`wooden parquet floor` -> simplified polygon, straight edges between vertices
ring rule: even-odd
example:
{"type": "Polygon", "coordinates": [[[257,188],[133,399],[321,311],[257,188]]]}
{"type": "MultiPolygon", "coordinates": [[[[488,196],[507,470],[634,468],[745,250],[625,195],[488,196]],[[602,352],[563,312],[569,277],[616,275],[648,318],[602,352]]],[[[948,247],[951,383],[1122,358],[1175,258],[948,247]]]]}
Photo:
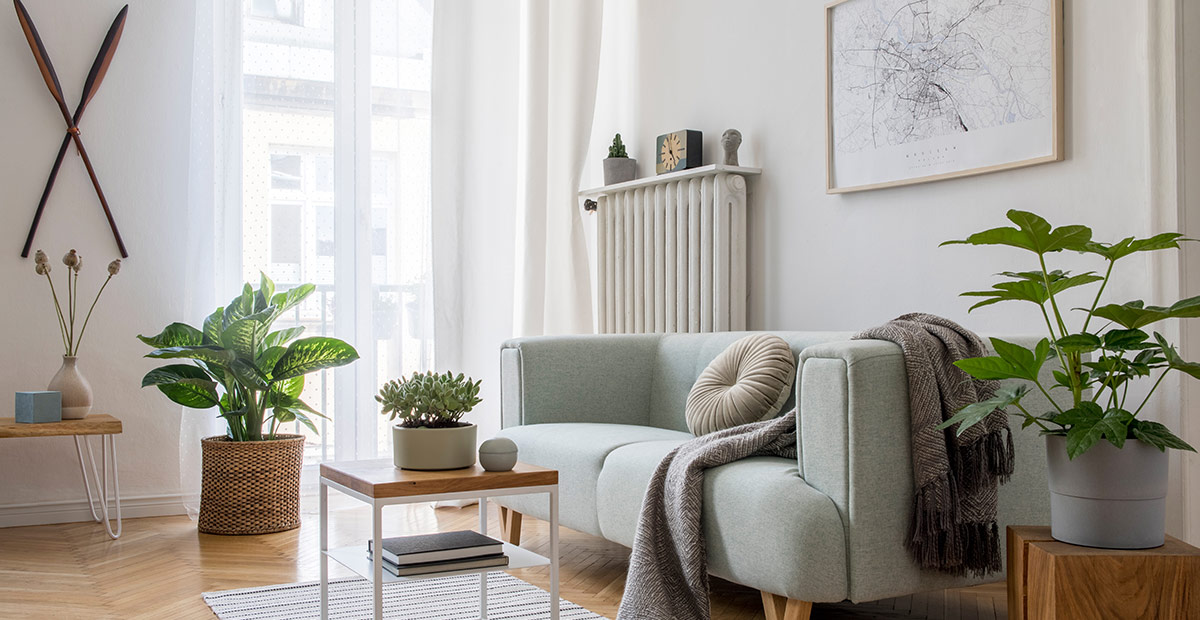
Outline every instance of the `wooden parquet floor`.
{"type": "MultiPolygon", "coordinates": [[[[163,517],[125,520],[123,537],[111,542],[97,523],[84,523],[0,529],[0,619],[214,619],[201,597],[202,592],[319,579],[316,503],[306,498],[304,526],[291,532],[251,537],[225,537],[199,534],[187,517],[163,517]]],[[[609,618],[614,618],[621,598],[629,551],[623,546],[564,528],[561,533],[561,596],[609,618]]],[[[1006,618],[1003,584],[929,593],[859,605],[816,605],[814,619],[919,618],[978,620],[1006,618]]],[[[478,507],[437,509],[427,504],[387,508],[384,536],[472,528],[478,524],[478,507]]],[[[748,620],[764,618],[759,592],[714,578],[712,602],[714,620],[748,620]]],[[[362,541],[370,530],[370,512],[365,506],[331,493],[331,547],[362,541]]],[[[522,545],[544,553],[549,544],[547,523],[525,518],[522,545]]],[[[512,571],[513,575],[544,588],[548,587],[548,567],[512,571]]],[[[489,530],[494,534],[499,531],[497,510],[492,506],[489,530]]],[[[347,570],[331,562],[331,576],[350,576],[347,570]]]]}

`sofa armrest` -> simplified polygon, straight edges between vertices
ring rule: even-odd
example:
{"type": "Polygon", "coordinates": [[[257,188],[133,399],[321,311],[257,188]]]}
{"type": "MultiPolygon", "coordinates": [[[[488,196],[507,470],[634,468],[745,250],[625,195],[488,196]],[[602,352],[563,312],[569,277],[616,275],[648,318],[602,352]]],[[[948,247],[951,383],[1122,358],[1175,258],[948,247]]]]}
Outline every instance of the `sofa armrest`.
{"type": "MultiPolygon", "coordinates": [[[[920,571],[904,549],[913,503],[913,470],[908,386],[903,354],[896,344],[875,339],[819,344],[802,351],[798,381],[799,423],[798,440],[800,472],[809,485],[828,495],[837,505],[845,527],[851,601],[875,600],[908,592],[947,587],[951,577],[932,571],[920,571]]],[[[1006,524],[1039,524],[1049,521],[1043,440],[1034,431],[1022,431],[1015,417],[1010,423],[1017,455],[1016,471],[1008,483],[1001,487],[998,523],[1002,536],[1006,524]]],[[[1027,402],[1041,411],[1050,407],[1040,395],[1030,395],[1027,402]]],[[[1004,338],[1014,342],[1033,345],[1028,338],[1004,338]]],[[[998,573],[989,580],[1003,578],[998,573]]]]}
{"type": "Polygon", "coordinates": [[[507,341],[502,348],[501,418],[503,427],[540,423],[595,422],[625,424],[647,424],[654,366],[660,335],[599,335],[534,337],[507,341]]]}

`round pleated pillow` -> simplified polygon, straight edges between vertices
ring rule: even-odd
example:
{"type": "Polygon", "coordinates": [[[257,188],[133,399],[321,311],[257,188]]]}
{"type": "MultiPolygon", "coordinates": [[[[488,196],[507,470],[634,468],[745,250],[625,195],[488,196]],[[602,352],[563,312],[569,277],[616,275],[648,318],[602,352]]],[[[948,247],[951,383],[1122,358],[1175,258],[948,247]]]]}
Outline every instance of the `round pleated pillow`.
{"type": "Polygon", "coordinates": [[[789,345],[780,337],[769,334],[755,334],[741,339],[733,343],[709,364],[696,380],[687,398],[685,412],[687,426],[694,435],[698,436],[744,424],[768,419],[778,413],[788,399],[795,378],[796,362],[789,345]]]}

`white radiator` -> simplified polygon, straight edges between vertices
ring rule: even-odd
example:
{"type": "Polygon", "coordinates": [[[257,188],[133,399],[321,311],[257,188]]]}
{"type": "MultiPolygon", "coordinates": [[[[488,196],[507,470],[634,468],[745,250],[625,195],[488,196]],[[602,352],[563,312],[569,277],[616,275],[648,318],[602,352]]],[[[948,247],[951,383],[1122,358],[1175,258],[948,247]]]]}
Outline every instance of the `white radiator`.
{"type": "Polygon", "coordinates": [[[747,196],[745,175],[758,174],[758,169],[715,165],[581,192],[596,199],[597,235],[597,280],[595,285],[599,333],[706,332],[744,330],[746,326],[747,286],[747,196]]]}

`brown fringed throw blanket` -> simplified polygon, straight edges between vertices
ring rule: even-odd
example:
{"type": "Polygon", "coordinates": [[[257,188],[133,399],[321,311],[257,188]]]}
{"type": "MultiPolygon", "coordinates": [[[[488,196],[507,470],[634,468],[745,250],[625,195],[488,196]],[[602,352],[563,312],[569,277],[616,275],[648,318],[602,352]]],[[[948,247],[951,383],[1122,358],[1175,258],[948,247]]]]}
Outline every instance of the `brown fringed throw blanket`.
{"type": "Polygon", "coordinates": [[[778,456],[797,459],[796,415],[793,411],[776,419],[748,424],[700,436],[677,447],[661,461],[650,481],[642,507],[623,597],[617,616],[618,620],[706,620],[710,619],[709,594],[705,541],[701,524],[704,473],[706,469],[754,456],[778,456]]]}
{"type": "Polygon", "coordinates": [[[956,438],[954,428],[939,431],[936,427],[965,406],[991,397],[999,382],[975,380],[952,364],[959,359],[989,355],[979,336],[949,320],[929,314],[912,313],[856,334],[853,338],[888,340],[902,347],[909,386],[915,497],[907,548],[921,567],[960,575],[969,574],[979,576],[1001,569],[1001,548],[996,518],[998,485],[1007,481],[1014,468],[1014,450],[1005,412],[998,410],[956,438]]]}

